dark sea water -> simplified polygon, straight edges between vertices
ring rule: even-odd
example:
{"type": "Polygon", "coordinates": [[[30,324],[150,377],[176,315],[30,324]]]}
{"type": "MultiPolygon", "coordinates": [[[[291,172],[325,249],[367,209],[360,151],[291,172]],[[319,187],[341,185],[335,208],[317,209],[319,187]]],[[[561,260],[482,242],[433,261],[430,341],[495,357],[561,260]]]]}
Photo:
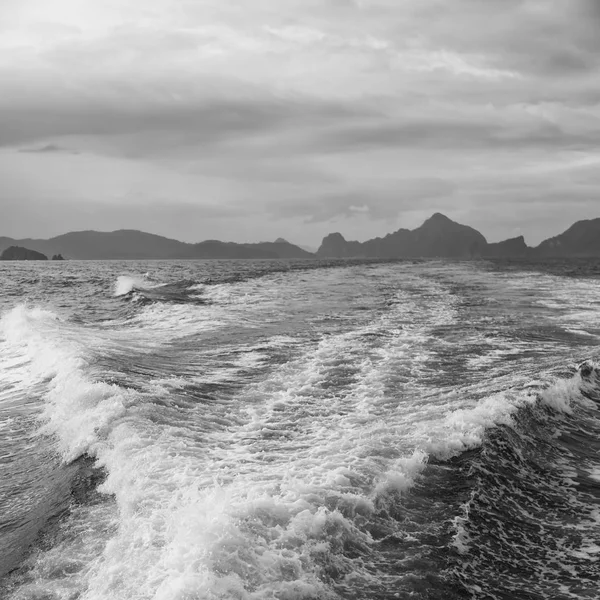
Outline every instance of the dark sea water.
{"type": "Polygon", "coordinates": [[[600,598],[600,373],[593,364],[600,351],[600,263],[445,262],[439,261],[371,262],[200,261],[196,262],[112,262],[0,263],[0,598],[8,600],[197,600],[561,599],[600,598]]]}

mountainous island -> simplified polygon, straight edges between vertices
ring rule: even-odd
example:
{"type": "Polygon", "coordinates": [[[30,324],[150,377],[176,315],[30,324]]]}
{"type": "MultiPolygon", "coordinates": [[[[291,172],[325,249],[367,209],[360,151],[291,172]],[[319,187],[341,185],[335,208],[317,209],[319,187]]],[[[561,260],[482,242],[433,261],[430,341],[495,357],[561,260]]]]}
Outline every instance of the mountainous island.
{"type": "Polygon", "coordinates": [[[436,213],[415,230],[400,229],[381,238],[375,238],[364,242],[346,241],[340,233],[333,233],[326,236],[317,252],[317,257],[328,257],[347,258],[354,257],[375,258],[443,257],[464,258],[523,257],[535,258],[542,257],[600,257],[600,218],[591,220],[579,221],[562,234],[544,241],[538,247],[529,247],[522,236],[496,243],[488,243],[484,236],[475,229],[455,222],[440,213],[436,213]]]}
{"type": "Polygon", "coordinates": [[[332,233],[326,236],[315,254],[280,238],[273,242],[239,243],[208,240],[197,243],[187,243],[135,230],[121,230],[110,232],[85,231],[69,233],[48,239],[14,239],[0,236],[0,250],[3,260],[45,260],[48,255],[54,260],[71,259],[81,260],[188,259],[297,259],[320,258],[412,258],[416,257],[483,258],[521,257],[528,258],[600,257],[600,218],[577,222],[561,234],[546,240],[536,247],[529,247],[522,236],[490,244],[481,233],[473,228],[453,221],[444,215],[436,213],[417,228],[412,230],[402,228],[383,237],[363,241],[348,241],[339,233],[332,233]]]}

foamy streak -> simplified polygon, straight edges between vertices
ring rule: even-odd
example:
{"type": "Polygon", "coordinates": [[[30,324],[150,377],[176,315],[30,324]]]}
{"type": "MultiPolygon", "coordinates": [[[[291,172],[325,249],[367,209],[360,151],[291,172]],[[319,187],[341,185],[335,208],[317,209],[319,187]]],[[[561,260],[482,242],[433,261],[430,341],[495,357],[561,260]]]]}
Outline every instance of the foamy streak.
{"type": "Polygon", "coordinates": [[[460,555],[464,555],[468,553],[470,547],[471,539],[464,525],[469,522],[470,502],[467,502],[460,506],[461,514],[455,517],[452,522],[455,533],[453,537],[452,543],[460,555]]]}

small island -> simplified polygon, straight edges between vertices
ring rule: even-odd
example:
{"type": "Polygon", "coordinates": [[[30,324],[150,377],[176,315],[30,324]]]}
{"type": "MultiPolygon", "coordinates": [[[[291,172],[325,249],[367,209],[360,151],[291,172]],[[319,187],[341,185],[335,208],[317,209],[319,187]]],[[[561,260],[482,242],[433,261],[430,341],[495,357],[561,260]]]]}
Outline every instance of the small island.
{"type": "Polygon", "coordinates": [[[59,253],[52,256],[52,260],[55,261],[61,261],[65,260],[63,256],[59,253]]]}
{"type": "Polygon", "coordinates": [[[44,254],[23,247],[15,246],[11,246],[3,251],[0,256],[0,260],[9,261],[15,261],[48,260],[44,254]]]}

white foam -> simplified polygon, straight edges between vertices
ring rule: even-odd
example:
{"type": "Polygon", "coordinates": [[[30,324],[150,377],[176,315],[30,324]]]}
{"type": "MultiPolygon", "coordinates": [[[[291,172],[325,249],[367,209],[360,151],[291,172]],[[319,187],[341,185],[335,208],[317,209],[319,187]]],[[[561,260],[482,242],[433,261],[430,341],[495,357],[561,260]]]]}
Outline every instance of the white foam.
{"type": "Polygon", "coordinates": [[[567,328],[566,330],[567,332],[588,337],[596,338],[600,337],[595,333],[592,333],[582,329],[576,328],[567,328]]]}
{"type": "Polygon", "coordinates": [[[114,290],[114,296],[117,297],[125,295],[137,289],[140,290],[146,290],[164,286],[165,284],[152,282],[149,278],[147,273],[145,276],[139,277],[127,275],[123,275],[118,277],[115,283],[114,290]]]}
{"type": "Polygon", "coordinates": [[[57,435],[63,457],[68,462],[87,452],[93,453],[92,448],[106,433],[110,423],[125,414],[127,404],[131,402],[132,393],[116,386],[91,380],[86,373],[88,367],[82,343],[75,341],[76,336],[67,336],[68,332],[56,315],[49,311],[19,305],[0,319],[0,331],[12,350],[26,356],[28,360],[23,366],[21,376],[23,384],[30,386],[36,382],[45,382],[43,418],[45,422],[43,431],[57,435]]]}
{"type": "Polygon", "coordinates": [[[573,414],[573,405],[578,404],[594,408],[596,407],[596,403],[583,395],[582,390],[596,393],[598,382],[597,376],[595,381],[589,381],[582,377],[580,373],[578,373],[570,379],[558,379],[540,393],[540,398],[543,403],[558,412],[569,414],[573,414]]]}
{"type": "Polygon", "coordinates": [[[571,404],[574,397],[580,395],[579,389],[580,379],[578,376],[572,379],[566,380],[560,380],[556,382],[550,387],[543,391],[540,396],[542,402],[556,411],[571,414],[573,410],[571,404]]]}
{"type": "Polygon", "coordinates": [[[381,477],[379,482],[375,488],[375,495],[380,496],[383,494],[397,493],[404,494],[410,490],[414,485],[427,466],[428,456],[423,450],[415,450],[411,456],[397,460],[395,464],[381,477]]]}
{"type": "Polygon", "coordinates": [[[451,411],[443,420],[426,423],[420,423],[419,427],[429,432],[429,441],[425,443],[426,450],[438,458],[446,460],[467,450],[479,447],[482,443],[487,430],[498,425],[511,425],[514,413],[526,402],[534,402],[533,398],[527,395],[521,396],[508,393],[500,393],[485,398],[473,407],[451,411]]]}
{"type": "Polygon", "coordinates": [[[25,305],[19,305],[9,312],[3,315],[0,321],[0,335],[2,339],[3,377],[10,379],[14,383],[23,383],[26,375],[31,383],[42,380],[49,375],[55,374],[58,364],[57,356],[53,352],[51,346],[45,343],[44,338],[45,333],[51,330],[58,319],[57,315],[49,311],[38,308],[29,308],[25,305]]]}
{"type": "Polygon", "coordinates": [[[470,502],[467,502],[460,506],[461,513],[455,517],[452,521],[453,526],[455,530],[455,535],[454,533],[452,544],[461,555],[467,554],[470,550],[471,538],[466,528],[466,525],[469,521],[470,506],[471,506],[470,502]]]}
{"type": "Polygon", "coordinates": [[[165,342],[205,331],[213,331],[234,320],[234,315],[227,315],[219,308],[215,309],[214,307],[183,304],[168,305],[163,303],[156,303],[144,307],[127,322],[128,327],[137,329],[141,337],[149,338],[153,335],[159,334],[161,340],[165,342]]]}

